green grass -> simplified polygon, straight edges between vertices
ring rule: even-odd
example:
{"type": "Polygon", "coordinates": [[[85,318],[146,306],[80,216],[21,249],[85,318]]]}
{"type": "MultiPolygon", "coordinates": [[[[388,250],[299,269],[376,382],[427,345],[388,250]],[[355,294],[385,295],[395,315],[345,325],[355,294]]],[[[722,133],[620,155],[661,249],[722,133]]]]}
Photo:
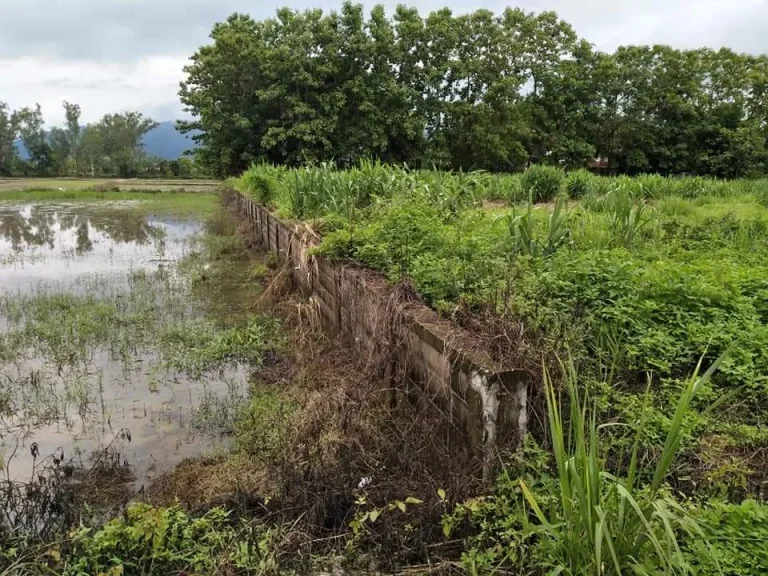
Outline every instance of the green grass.
{"type": "Polygon", "coordinates": [[[644,422],[642,418],[637,425],[625,472],[607,469],[605,456],[609,449],[605,444],[594,411],[587,409],[591,401],[580,392],[581,386],[572,364],[562,366],[567,386],[568,415],[564,415],[555,387],[545,371],[544,380],[549,426],[555,462],[557,492],[554,505],[546,509],[524,480],[520,480],[523,497],[536,518],[528,530],[537,537],[536,545],[541,548],[539,560],[548,570],[569,575],[584,574],[620,575],[630,573],[688,574],[692,571],[679,543],[682,538],[693,540],[704,538],[703,530],[678,502],[663,491],[664,484],[682,442],[685,419],[695,397],[704,388],[720,362],[716,362],[699,378],[698,369],[686,384],[677,402],[663,447],[646,475],[652,479],[645,487],[641,485],[639,449],[644,422]]]}
{"type": "Polygon", "coordinates": [[[20,178],[4,179],[0,178],[0,192],[13,191],[20,192],[25,190],[46,189],[54,189],[62,188],[68,190],[73,189],[77,190],[106,184],[110,180],[106,179],[65,179],[47,178],[20,178]]]}
{"type": "MultiPolygon", "coordinates": [[[[544,383],[551,454],[542,451],[529,438],[521,455],[500,475],[492,495],[459,504],[443,521],[445,532],[451,537],[455,528],[468,522],[473,528],[462,559],[468,573],[513,573],[586,575],[657,574],[761,574],[768,560],[764,544],[768,526],[768,506],[751,500],[735,505],[716,500],[700,505],[680,497],[669,484],[685,438],[686,420],[720,364],[720,358],[702,375],[697,369],[672,403],[672,415],[662,447],[650,457],[642,456],[641,437],[648,420],[599,422],[594,403],[571,362],[558,365],[564,381],[564,392],[544,371],[544,383]],[[610,433],[611,428],[619,429],[631,442],[616,460],[610,433]]],[[[706,410],[712,410],[726,398],[706,403],[706,410]]],[[[650,404],[650,396],[646,395],[643,403],[650,404]]]]}
{"type": "MultiPolygon", "coordinates": [[[[551,199],[560,176],[550,170],[534,170],[523,176],[496,176],[483,173],[461,174],[404,170],[365,162],[351,171],[338,171],[323,167],[294,170],[255,166],[238,185],[248,193],[250,183],[269,179],[269,201],[279,214],[306,219],[324,236],[318,252],[337,260],[352,260],[381,272],[394,283],[406,278],[432,307],[452,318],[458,310],[479,316],[490,315],[525,327],[525,342],[510,345],[510,354],[522,346],[540,355],[569,350],[585,385],[598,405],[601,421],[634,421],[644,409],[640,393],[649,374],[653,375],[652,399],[641,448],[649,453],[662,447],[675,401],[702,354],[709,363],[734,344],[734,350],[700,398],[702,402],[737,390],[731,406],[719,408],[717,415],[688,414],[680,476],[689,478],[679,487],[698,494],[742,496],[753,492],[768,478],[759,460],[750,460],[768,446],[763,424],[768,403],[768,206],[764,201],[768,180],[719,181],[705,178],[600,177],[584,172],[565,174],[555,201],[530,205],[523,196],[546,184],[545,199],[551,199]],[[508,198],[507,203],[488,206],[488,198],[508,198]],[[727,447],[714,452],[710,445],[723,443],[727,447]],[[707,459],[706,465],[696,465],[697,458],[707,459]],[[564,200],[569,192],[579,200],[564,200]]],[[[623,436],[613,433],[616,451],[629,448],[623,436]]]]}

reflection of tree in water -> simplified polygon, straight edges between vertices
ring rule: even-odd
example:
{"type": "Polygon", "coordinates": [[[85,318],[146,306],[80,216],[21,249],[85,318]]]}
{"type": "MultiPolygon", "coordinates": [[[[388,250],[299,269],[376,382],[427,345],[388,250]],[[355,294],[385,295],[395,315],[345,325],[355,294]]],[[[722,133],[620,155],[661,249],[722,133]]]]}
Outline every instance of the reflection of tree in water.
{"type": "Polygon", "coordinates": [[[163,239],[165,235],[164,230],[147,222],[143,214],[130,210],[95,210],[86,208],[61,210],[47,206],[33,206],[28,215],[18,209],[10,209],[0,210],[0,236],[11,244],[14,251],[20,251],[29,246],[47,246],[54,249],[56,237],[59,232],[75,231],[76,251],[81,254],[93,250],[92,231],[102,233],[116,243],[134,242],[141,245],[163,239]]]}
{"type": "Polygon", "coordinates": [[[76,241],[77,239],[76,248],[77,255],[89,252],[93,249],[93,242],[90,240],[88,223],[83,221],[77,228],[76,241]]]}
{"type": "Polygon", "coordinates": [[[33,209],[29,217],[16,210],[5,211],[0,212],[0,233],[12,246],[15,251],[19,251],[29,245],[36,246],[48,245],[51,250],[54,246],[54,233],[52,227],[55,220],[55,214],[38,213],[33,209]]]}

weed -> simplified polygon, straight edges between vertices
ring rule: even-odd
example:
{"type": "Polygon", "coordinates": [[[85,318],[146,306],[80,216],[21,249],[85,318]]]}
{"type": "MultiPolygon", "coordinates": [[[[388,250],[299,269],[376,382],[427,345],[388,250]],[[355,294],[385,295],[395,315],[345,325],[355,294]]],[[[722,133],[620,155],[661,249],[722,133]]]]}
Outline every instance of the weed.
{"type": "Polygon", "coordinates": [[[568,174],[566,178],[566,188],[570,197],[574,199],[579,199],[584,197],[593,191],[592,181],[595,177],[585,170],[581,169],[568,174]]]}
{"type": "Polygon", "coordinates": [[[534,202],[548,202],[553,200],[560,194],[564,176],[562,170],[554,167],[542,165],[535,165],[530,167],[523,173],[521,181],[523,192],[532,198],[534,202]]]}

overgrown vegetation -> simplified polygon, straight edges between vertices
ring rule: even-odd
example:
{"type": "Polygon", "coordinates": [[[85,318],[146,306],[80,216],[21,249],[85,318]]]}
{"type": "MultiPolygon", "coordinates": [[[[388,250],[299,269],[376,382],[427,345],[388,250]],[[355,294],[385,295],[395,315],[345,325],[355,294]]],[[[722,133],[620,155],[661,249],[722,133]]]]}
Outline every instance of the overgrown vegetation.
{"type": "MultiPolygon", "coordinates": [[[[698,570],[716,572],[721,561],[747,573],[766,558],[730,557],[723,551],[706,558],[700,550],[718,529],[708,524],[709,509],[729,510],[723,521],[741,523],[739,506],[714,502],[764,497],[767,437],[763,422],[768,398],[768,317],[765,312],[768,294],[768,213],[763,203],[766,181],[723,181],[699,178],[603,177],[581,172],[561,175],[551,168],[533,168],[523,177],[402,170],[366,162],[356,169],[340,171],[324,166],[291,170],[255,165],[248,173],[266,173],[277,185],[270,203],[281,215],[305,220],[323,235],[317,253],[380,270],[394,282],[408,280],[428,303],[474,332],[501,361],[528,362],[532,353],[551,365],[554,352],[571,356],[580,394],[586,395],[582,454],[584,467],[568,465],[569,474],[578,474],[580,491],[607,500],[591,501],[589,516],[574,503],[573,517],[553,516],[549,471],[558,472],[543,454],[533,454],[524,478],[531,491],[527,500],[517,481],[519,472],[509,470],[496,489],[515,493],[515,513],[503,499],[492,537],[466,552],[467,568],[490,571],[509,563],[520,569],[565,567],[567,573],[592,573],[599,568],[620,573],[633,569],[680,573],[698,570]],[[663,486],[656,471],[630,466],[627,454],[668,467],[669,436],[674,431],[676,462],[663,486]],[[717,371],[699,382],[684,414],[674,413],[680,397],[687,394],[700,359],[707,368],[728,351],[717,371]],[[623,534],[639,537],[644,549],[629,551],[623,534]],[[597,527],[604,530],[598,560],[594,559],[597,527]],[[559,543],[556,548],[544,544],[547,533],[559,543]],[[630,564],[612,559],[610,546],[630,564]],[[535,536],[525,530],[533,523],[541,524],[535,536]],[[587,474],[598,491],[586,489],[587,474]],[[622,523],[639,521],[632,530],[622,523]],[[637,432],[626,434],[625,423],[637,432]]],[[[748,506],[744,525],[760,522],[765,508],[748,506]]],[[[485,502],[459,505],[458,516],[485,509],[485,502]]],[[[733,532],[749,547],[747,527],[733,532]]],[[[578,411],[561,420],[578,426],[578,411]]],[[[232,183],[248,193],[247,179],[232,183]]]]}
{"type": "MultiPolygon", "coordinates": [[[[122,197],[138,203],[66,205],[9,204],[2,207],[2,270],[13,269],[17,261],[35,268],[37,258],[55,265],[65,263],[75,274],[60,281],[43,280],[0,292],[0,454],[3,472],[0,482],[0,570],[7,574],[154,573],[155,568],[209,572],[224,567],[272,569],[265,556],[274,553],[269,540],[277,526],[265,527],[257,538],[255,525],[247,522],[236,528],[220,508],[200,518],[188,516],[177,508],[160,509],[145,505],[129,508],[124,517],[109,522],[134,495],[136,477],[150,472],[141,457],[160,462],[168,455],[148,452],[162,447],[152,431],[180,439],[198,429],[213,434],[220,431],[209,417],[223,396],[244,397],[248,390],[245,368],[254,369],[281,348],[281,339],[275,320],[261,315],[242,315],[260,291],[251,278],[252,261],[230,220],[224,218],[215,198],[209,195],[135,194],[122,197]],[[96,243],[108,243],[110,266],[94,271],[89,259],[96,243]],[[203,223],[188,220],[189,209],[207,215],[206,234],[196,234],[203,223]],[[246,532],[255,538],[247,545],[242,538],[246,532]],[[49,454],[50,441],[62,443],[49,454]],[[127,253],[130,266],[120,266],[127,253]],[[162,256],[157,266],[151,255],[162,256]],[[165,214],[158,225],[157,212],[165,214]]],[[[88,193],[72,199],[94,199],[88,193]]]]}
{"type": "MultiPolygon", "coordinates": [[[[225,394],[203,394],[193,424],[232,440],[231,452],[207,465],[189,462],[145,492],[150,504],[133,505],[118,513],[58,516],[75,531],[63,531],[58,523],[44,537],[26,529],[4,534],[0,564],[7,573],[109,574],[190,573],[270,574],[328,570],[393,570],[413,562],[445,571],[459,565],[469,573],[515,572],[537,574],[701,573],[762,574],[768,561],[762,545],[767,525],[762,454],[768,441],[763,426],[768,365],[766,238],[768,219],[760,181],[737,181],[607,178],[535,168],[522,176],[399,170],[370,162],[348,172],[320,166],[294,170],[258,165],[235,184],[286,216],[305,220],[321,234],[320,253],[380,270],[394,282],[408,280],[431,305],[471,330],[499,360],[544,366],[544,398],[530,402],[547,410],[546,432],[535,428],[519,458],[504,454],[504,470],[488,495],[472,479],[473,457],[451,444],[451,425],[424,406],[391,400],[400,376],[390,374],[383,385],[381,365],[364,366],[316,332],[318,311],[308,302],[288,296],[279,262],[250,261],[244,242],[225,219],[212,219],[203,240],[177,264],[127,274],[127,289],[114,289],[97,276],[80,283],[76,293],[4,294],[0,302],[4,326],[1,360],[46,357],[62,368],[69,392],[24,413],[30,422],[48,422],[99,399],[99,389],[87,385],[95,347],[128,368],[138,348],[152,353],[148,385],[162,389],[167,376],[180,373],[194,381],[218,378],[225,367],[248,366],[252,373],[249,387],[230,385],[225,394]],[[287,332],[257,312],[270,304],[283,319],[287,332]],[[268,303],[253,283],[273,280],[268,303]]],[[[46,397],[50,381],[42,374],[0,382],[0,405],[6,418],[31,399],[46,397]]],[[[45,245],[47,236],[38,225],[19,236],[45,245]]],[[[98,510],[103,505],[81,495],[75,510],[98,510]]],[[[69,487],[64,459],[49,472],[69,487]]],[[[100,474],[122,473],[119,454],[100,474]]]]}

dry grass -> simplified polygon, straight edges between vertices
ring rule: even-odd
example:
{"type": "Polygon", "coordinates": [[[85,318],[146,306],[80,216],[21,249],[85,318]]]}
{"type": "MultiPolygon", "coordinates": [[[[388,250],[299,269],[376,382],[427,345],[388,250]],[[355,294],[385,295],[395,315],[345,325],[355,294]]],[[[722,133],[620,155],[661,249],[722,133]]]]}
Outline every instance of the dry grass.
{"type": "Polygon", "coordinates": [[[270,495],[275,489],[262,464],[243,457],[221,457],[219,458],[197,458],[184,460],[172,470],[152,482],[144,494],[144,498],[153,505],[168,506],[178,502],[187,509],[196,511],[218,505],[237,510],[251,506],[260,501],[260,495],[270,495]]]}
{"type": "MultiPolygon", "coordinates": [[[[327,337],[321,329],[317,303],[292,289],[290,270],[280,266],[270,272],[270,284],[255,306],[281,318],[288,342],[280,359],[254,371],[253,380],[260,386],[275,386],[297,400],[299,407],[288,427],[289,432],[276,456],[266,460],[237,458],[187,461],[150,487],[146,495],[153,503],[168,503],[178,498],[186,507],[194,509],[217,502],[241,510],[260,511],[279,523],[290,523],[301,536],[299,544],[313,553],[334,554],[351,536],[349,525],[356,514],[410,497],[424,501],[420,505],[382,515],[374,528],[357,536],[357,545],[373,554],[389,570],[399,566],[433,560],[445,554],[440,519],[449,506],[437,496],[437,489],[444,489],[452,503],[481,493],[480,462],[468,447],[463,431],[429,402],[415,398],[409,392],[404,367],[394,361],[401,329],[386,325],[379,336],[381,354],[358,355],[339,341],[327,337]],[[271,496],[267,511],[261,504],[264,496],[271,496]],[[363,495],[366,504],[355,503],[363,495]]],[[[386,306],[403,308],[412,303],[404,287],[391,294],[386,306]]],[[[241,224],[240,233],[251,234],[247,226],[241,224]]],[[[390,312],[385,317],[397,320],[398,314],[390,312]]],[[[250,244],[259,245],[254,235],[250,244]]]]}

